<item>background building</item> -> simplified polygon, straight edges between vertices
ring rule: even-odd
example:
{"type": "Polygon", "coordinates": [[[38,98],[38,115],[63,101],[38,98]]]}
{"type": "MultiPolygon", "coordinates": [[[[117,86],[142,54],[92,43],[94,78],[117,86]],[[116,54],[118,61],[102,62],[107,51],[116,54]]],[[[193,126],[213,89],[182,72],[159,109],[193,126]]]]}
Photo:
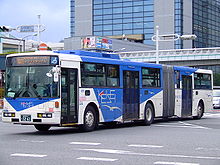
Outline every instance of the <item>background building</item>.
{"type": "Polygon", "coordinates": [[[151,41],[151,38],[154,34],[154,29],[157,24],[160,28],[160,34],[171,34],[175,33],[180,35],[187,34],[196,34],[198,38],[193,41],[182,41],[182,40],[160,43],[160,49],[176,49],[189,48],[214,47],[219,46],[220,40],[220,19],[218,19],[220,16],[220,4],[219,0],[82,0],[71,0],[71,37],[78,36],[94,35],[97,36],[107,36],[111,38],[121,38],[125,37],[129,40],[132,40],[146,44],[154,45],[155,43],[151,41]]]}
{"type": "Polygon", "coordinates": [[[0,54],[3,53],[14,52],[18,52],[19,47],[21,50],[22,46],[23,48],[24,40],[19,39],[14,37],[15,36],[9,35],[11,34],[0,33],[0,54]],[[20,44],[20,48],[19,46],[20,44]]]}

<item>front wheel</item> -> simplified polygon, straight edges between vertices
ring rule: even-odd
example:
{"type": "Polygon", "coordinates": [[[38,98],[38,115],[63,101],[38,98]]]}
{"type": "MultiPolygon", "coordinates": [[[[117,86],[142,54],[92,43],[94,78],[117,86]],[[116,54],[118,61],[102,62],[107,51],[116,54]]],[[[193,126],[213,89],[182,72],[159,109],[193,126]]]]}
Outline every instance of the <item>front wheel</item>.
{"type": "Polygon", "coordinates": [[[84,124],[80,126],[81,130],[86,131],[86,132],[93,131],[97,125],[97,118],[94,107],[90,106],[88,106],[85,111],[84,116],[84,124]]]}
{"type": "Polygon", "coordinates": [[[152,105],[151,104],[147,104],[145,109],[144,116],[144,125],[148,125],[147,126],[151,125],[151,124],[154,120],[154,115],[155,117],[154,113],[154,109],[152,105]]]}
{"type": "Polygon", "coordinates": [[[49,125],[34,125],[37,130],[43,132],[45,132],[49,130],[51,126],[49,125]]]}
{"type": "Polygon", "coordinates": [[[200,102],[197,108],[197,116],[192,117],[195,119],[201,119],[204,113],[204,105],[201,103],[200,102]]]}

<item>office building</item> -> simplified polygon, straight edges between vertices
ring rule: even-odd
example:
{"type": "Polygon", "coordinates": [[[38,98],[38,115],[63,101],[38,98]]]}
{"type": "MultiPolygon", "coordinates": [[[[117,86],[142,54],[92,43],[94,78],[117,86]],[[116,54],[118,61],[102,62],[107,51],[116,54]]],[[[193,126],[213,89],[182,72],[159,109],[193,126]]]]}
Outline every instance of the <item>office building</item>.
{"type": "Polygon", "coordinates": [[[159,25],[160,34],[177,34],[181,35],[186,34],[197,34],[197,40],[182,40],[167,42],[161,42],[160,49],[174,49],[191,48],[214,47],[219,46],[220,40],[220,4],[219,0],[82,0],[71,0],[71,37],[78,36],[94,35],[97,36],[106,36],[111,38],[126,39],[141,43],[153,45],[156,44],[150,39],[154,34],[155,25],[159,25]]]}

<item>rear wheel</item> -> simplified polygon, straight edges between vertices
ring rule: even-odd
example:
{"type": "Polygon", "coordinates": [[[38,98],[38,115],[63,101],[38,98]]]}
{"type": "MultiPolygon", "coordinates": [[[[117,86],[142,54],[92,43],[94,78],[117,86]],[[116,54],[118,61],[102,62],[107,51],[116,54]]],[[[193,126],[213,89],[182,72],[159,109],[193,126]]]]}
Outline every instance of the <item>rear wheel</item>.
{"type": "Polygon", "coordinates": [[[152,105],[153,104],[150,104],[148,103],[145,108],[144,117],[144,125],[148,125],[147,126],[151,125],[151,124],[154,120],[154,115],[155,117],[154,113],[154,109],[152,105]]]}
{"type": "Polygon", "coordinates": [[[192,117],[195,119],[201,119],[204,113],[204,105],[200,102],[197,108],[197,116],[192,117]]]}
{"type": "Polygon", "coordinates": [[[97,124],[97,118],[96,113],[94,107],[90,106],[88,106],[85,111],[84,116],[84,124],[80,126],[81,130],[85,131],[87,132],[92,131],[96,128],[97,124]]]}
{"type": "Polygon", "coordinates": [[[34,125],[37,130],[40,131],[44,132],[49,130],[51,126],[49,125],[34,125]]]}

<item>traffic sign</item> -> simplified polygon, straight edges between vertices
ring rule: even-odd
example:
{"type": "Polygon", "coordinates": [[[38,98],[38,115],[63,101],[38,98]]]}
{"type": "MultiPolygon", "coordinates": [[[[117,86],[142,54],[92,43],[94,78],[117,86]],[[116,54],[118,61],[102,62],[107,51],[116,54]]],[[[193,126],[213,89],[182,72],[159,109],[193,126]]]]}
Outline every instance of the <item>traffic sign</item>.
{"type": "Polygon", "coordinates": [[[37,25],[23,25],[17,26],[16,31],[17,29],[17,32],[23,33],[26,32],[24,33],[31,32],[39,32],[37,31],[42,32],[45,30],[45,26],[44,25],[40,25],[36,24],[37,25]]]}
{"type": "Polygon", "coordinates": [[[43,43],[42,43],[39,45],[39,49],[40,51],[44,50],[48,50],[48,48],[47,44],[43,43]]]}

